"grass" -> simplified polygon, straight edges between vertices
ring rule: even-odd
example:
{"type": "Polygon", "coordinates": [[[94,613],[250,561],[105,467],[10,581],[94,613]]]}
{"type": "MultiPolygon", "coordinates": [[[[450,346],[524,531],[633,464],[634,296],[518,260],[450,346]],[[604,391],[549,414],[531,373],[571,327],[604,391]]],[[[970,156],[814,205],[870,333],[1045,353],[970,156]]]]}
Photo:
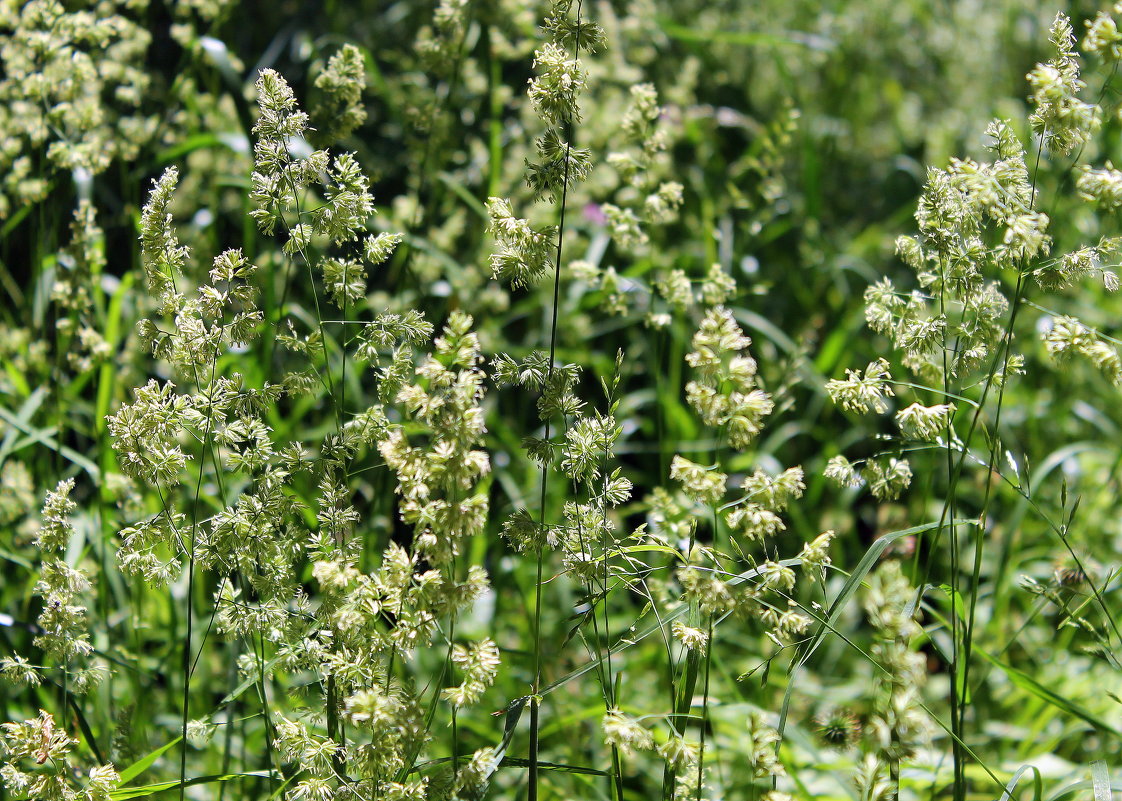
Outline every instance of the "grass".
{"type": "MultiPolygon", "coordinates": [[[[335,4],[329,10],[121,11],[162,43],[173,42],[168,15],[181,14],[173,58],[145,48],[121,55],[152,83],[137,112],[108,91],[85,101],[136,151],[85,179],[52,163],[49,143],[96,142],[97,131],[55,124],[44,143],[9,135],[44,191],[6,182],[9,209],[0,237],[0,658],[29,660],[40,683],[0,682],[0,719],[20,723],[44,712],[78,740],[49,753],[51,730],[9,731],[7,765],[59,782],[53,789],[0,788],[1,798],[640,798],[1017,799],[1108,798],[1122,786],[1118,609],[1118,389],[1110,371],[1118,301],[1088,276],[1057,293],[1035,281],[1063,255],[1117,233],[1116,211],[1076,196],[1078,170],[1118,159],[1117,84],[1111,64],[1087,54],[1082,98],[1102,104],[1102,126],[1068,157],[1047,151],[1029,129],[1024,73],[1047,59],[1051,4],[767,3],[756,6],[578,3],[560,9],[575,35],[554,34],[584,65],[588,87],[564,116],[554,201],[535,199],[524,181],[543,123],[525,97],[548,8],[538,4],[474,0],[438,13],[413,3],[335,4]],[[908,345],[866,326],[865,288],[888,276],[904,296],[918,280],[893,252],[896,236],[913,234],[926,171],[957,155],[989,160],[978,139],[992,115],[1006,116],[1025,150],[1032,206],[1048,213],[1053,247],[1000,267],[1004,222],[990,220],[977,231],[983,272],[1009,299],[976,370],[951,373],[969,340],[970,297],[934,284],[927,308],[949,321],[930,353],[939,375],[908,372],[908,345]],[[253,219],[254,80],[266,66],[289,79],[300,108],[314,110],[329,57],[350,40],[362,46],[367,121],[328,149],[355,154],[375,196],[345,237],[325,234],[351,208],[319,171],[284,175],[293,198],[270,236],[253,219]],[[191,349],[191,308],[168,312],[147,288],[138,237],[152,179],[170,164],[180,167],[170,229],[194,252],[173,290],[193,299],[218,253],[239,246],[252,263],[262,322],[244,343],[230,326],[258,300],[231,294],[198,318],[215,332],[192,365],[149,353],[135,325],[147,318],[191,349]],[[94,580],[76,595],[92,652],[62,658],[39,641],[61,586],[35,536],[45,492],[74,477],[72,532],[58,557],[94,580]],[[140,459],[162,459],[158,441],[190,458],[165,481],[127,479],[129,452],[108,423],[148,380],[171,381],[198,413],[172,415],[173,434],[139,449],[140,459]],[[520,288],[491,279],[487,198],[500,196],[533,227],[555,224],[542,281],[520,288]],[[842,410],[827,384],[883,355],[891,361],[893,397],[883,415],[842,410]],[[912,484],[898,493],[833,485],[822,473],[838,454],[858,465],[908,457],[912,484]],[[168,522],[154,557],[182,561],[163,584],[123,570],[127,527],[168,522]],[[743,448],[722,406],[705,407],[694,381],[734,406],[752,389],[775,405],[743,448]],[[902,438],[891,415],[912,401],[958,405],[936,439],[902,438]],[[1058,364],[1040,338],[1059,315],[1076,315],[1090,330],[1058,364]],[[740,486],[758,470],[773,477],[798,464],[806,484],[781,502],[740,486]],[[705,329],[722,306],[751,344],[733,349],[729,332],[707,363],[705,329]],[[853,716],[855,747],[833,748],[815,721],[833,708],[853,716]],[[72,215],[85,192],[101,230],[68,251],[72,215]],[[362,257],[362,238],[399,230],[405,239],[383,265],[362,257]],[[342,283],[366,282],[333,309],[322,260],[343,258],[342,283]],[[643,204],[671,180],[684,187],[680,209],[661,217],[643,204]],[[607,204],[635,212],[646,242],[635,245],[608,218],[607,204]],[[636,129],[634,83],[658,90],[656,113],[636,129]],[[773,513],[782,527],[763,537],[729,512],[773,513]],[[571,174],[574,148],[589,148],[594,167],[586,182],[571,174]],[[416,310],[435,330],[412,334],[394,317],[416,310]],[[607,48],[587,53],[588,21],[603,26],[607,48]],[[89,769],[109,762],[120,776],[100,790],[89,769]],[[1002,384],[1012,353],[1024,354],[1024,375],[1002,384]],[[807,543],[833,530],[822,567],[807,543]],[[86,666],[105,674],[97,688],[80,691],[86,666]],[[736,280],[723,298],[708,265],[736,280]],[[230,405],[215,391],[226,380],[240,393],[230,405]],[[268,396],[273,381],[308,390],[268,396]],[[679,456],[697,470],[679,481],[679,456]]],[[[7,113],[36,114],[17,103],[20,82],[0,78],[7,113]]],[[[296,145],[279,158],[292,165],[308,155],[296,145]]],[[[1089,10],[1070,8],[1079,38],[1089,10]]],[[[211,282],[230,294],[241,278],[211,282]]]]}

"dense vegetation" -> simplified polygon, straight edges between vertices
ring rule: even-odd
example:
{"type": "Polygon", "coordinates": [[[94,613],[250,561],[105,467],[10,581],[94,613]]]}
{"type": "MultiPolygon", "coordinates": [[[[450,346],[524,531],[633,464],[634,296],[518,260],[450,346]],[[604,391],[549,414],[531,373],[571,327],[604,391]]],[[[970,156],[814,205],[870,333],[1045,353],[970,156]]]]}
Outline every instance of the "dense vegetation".
{"type": "Polygon", "coordinates": [[[464,0],[255,4],[208,0],[2,1],[0,13],[0,721],[0,799],[690,799],[1109,798],[1122,787],[1121,360],[1118,351],[1122,121],[1122,10],[1017,0],[708,2],[669,0],[464,0]]]}

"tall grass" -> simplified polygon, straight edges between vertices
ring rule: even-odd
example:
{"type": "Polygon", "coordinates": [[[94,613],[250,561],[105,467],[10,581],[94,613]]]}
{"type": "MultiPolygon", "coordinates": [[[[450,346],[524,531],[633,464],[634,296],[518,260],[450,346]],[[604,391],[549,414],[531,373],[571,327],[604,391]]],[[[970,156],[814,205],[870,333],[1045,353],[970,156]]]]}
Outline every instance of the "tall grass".
{"type": "Polygon", "coordinates": [[[1118,570],[1118,276],[1117,66],[1122,50],[1112,11],[1071,22],[1036,4],[819,3],[707,4],[443,0],[435,4],[329,4],[316,11],[214,4],[20,4],[0,13],[5,180],[0,188],[0,518],[1,798],[525,799],[1064,798],[1083,791],[1105,799],[1120,785],[1118,570]]]}

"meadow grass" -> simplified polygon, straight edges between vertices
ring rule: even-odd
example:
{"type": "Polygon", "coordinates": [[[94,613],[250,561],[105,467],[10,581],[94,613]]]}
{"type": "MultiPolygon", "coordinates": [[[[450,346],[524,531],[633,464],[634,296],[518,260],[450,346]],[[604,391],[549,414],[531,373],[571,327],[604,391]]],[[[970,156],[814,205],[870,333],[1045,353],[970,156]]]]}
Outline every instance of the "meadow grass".
{"type": "Polygon", "coordinates": [[[277,8],[268,19],[236,3],[60,3],[32,0],[0,13],[5,177],[0,188],[0,572],[0,799],[677,799],[1108,798],[1121,786],[1118,477],[1118,255],[1118,11],[1017,3],[715,3],[478,0],[277,8]]]}

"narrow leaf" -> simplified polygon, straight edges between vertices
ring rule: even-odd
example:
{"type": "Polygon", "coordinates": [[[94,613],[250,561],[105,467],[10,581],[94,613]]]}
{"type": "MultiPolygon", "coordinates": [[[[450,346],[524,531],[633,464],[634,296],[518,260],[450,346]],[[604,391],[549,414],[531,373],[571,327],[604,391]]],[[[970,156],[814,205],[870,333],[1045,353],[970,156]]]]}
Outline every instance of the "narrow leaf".
{"type": "Polygon", "coordinates": [[[154,750],[119,772],[121,784],[126,784],[146,770],[164,753],[181,741],[181,736],[176,738],[154,750]]]}

